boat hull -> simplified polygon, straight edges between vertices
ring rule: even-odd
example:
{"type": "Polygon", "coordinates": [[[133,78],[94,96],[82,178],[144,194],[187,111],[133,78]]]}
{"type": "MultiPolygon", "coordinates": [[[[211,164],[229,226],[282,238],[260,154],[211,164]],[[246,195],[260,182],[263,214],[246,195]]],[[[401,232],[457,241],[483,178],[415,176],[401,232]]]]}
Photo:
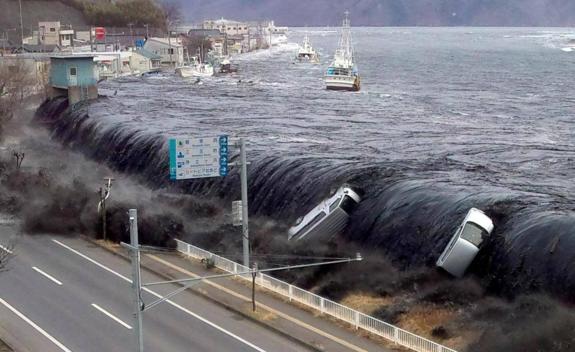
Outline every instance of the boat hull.
{"type": "Polygon", "coordinates": [[[320,61],[318,56],[316,55],[299,55],[295,58],[301,63],[319,63],[320,61]]]}
{"type": "Polygon", "coordinates": [[[327,90],[352,91],[360,91],[360,78],[357,76],[326,76],[325,81],[327,90]]]}

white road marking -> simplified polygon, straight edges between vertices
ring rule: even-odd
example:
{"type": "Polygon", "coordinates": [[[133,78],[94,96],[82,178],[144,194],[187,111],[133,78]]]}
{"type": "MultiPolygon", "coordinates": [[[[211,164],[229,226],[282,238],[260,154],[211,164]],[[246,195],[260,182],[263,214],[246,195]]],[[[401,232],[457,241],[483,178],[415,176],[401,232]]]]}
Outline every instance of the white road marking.
{"type": "Polygon", "coordinates": [[[92,303],[91,306],[98,310],[102,313],[104,314],[118,323],[126,328],[131,330],[133,328],[132,327],[115,316],[107,311],[96,304],[92,303]]]}
{"type": "Polygon", "coordinates": [[[44,276],[58,285],[62,286],[62,282],[61,282],[45,272],[34,266],[33,265],[32,269],[44,276]]]}
{"type": "MultiPolygon", "coordinates": [[[[266,352],[265,350],[238,336],[227,330],[204,318],[176,303],[170,300],[166,300],[165,302],[214,328],[223,333],[239,341],[259,352],[266,352]]],[[[52,239],[53,242],[74,253],[103,269],[127,282],[132,283],[132,280],[121,274],[111,269],[89,257],[65,244],[55,239],[52,239]]],[[[145,287],[142,290],[149,293],[158,298],[162,298],[163,296],[145,287]]]]}
{"type": "Polygon", "coordinates": [[[0,303],[1,303],[16,315],[30,325],[36,330],[51,341],[63,351],[68,352],[73,352],[65,346],[55,338],[53,337],[40,327],[23,314],[17,310],[0,297],[0,303]]]}
{"type": "Polygon", "coordinates": [[[0,249],[1,249],[10,254],[13,254],[13,251],[1,245],[0,244],[0,249]]]}

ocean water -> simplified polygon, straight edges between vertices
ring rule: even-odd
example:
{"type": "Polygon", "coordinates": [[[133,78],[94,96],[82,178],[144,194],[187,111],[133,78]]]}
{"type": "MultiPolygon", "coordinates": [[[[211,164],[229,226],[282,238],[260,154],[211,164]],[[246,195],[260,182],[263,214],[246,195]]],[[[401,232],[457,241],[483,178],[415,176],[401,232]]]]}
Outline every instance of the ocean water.
{"type": "MultiPolygon", "coordinates": [[[[555,28],[353,28],[353,36],[362,85],[361,92],[335,92],[325,90],[322,77],[339,39],[334,29],[302,28],[291,31],[288,45],[246,54],[232,60],[241,67],[238,75],[204,79],[202,86],[168,73],[146,77],[132,77],[101,83],[100,94],[108,96],[78,110],[62,114],[52,128],[56,137],[79,144],[88,155],[115,165],[121,170],[141,173],[159,186],[168,183],[165,139],[172,136],[227,134],[245,137],[248,141],[250,165],[250,213],[275,218],[288,224],[342,183],[349,182],[366,192],[343,237],[356,243],[382,251],[404,267],[433,264],[470,206],[479,207],[494,219],[496,229],[469,271],[483,278],[486,285],[512,291],[545,289],[567,297],[575,288],[575,182],[575,91],[574,87],[575,53],[565,50],[575,35],[574,30],[555,28]],[[295,51],[305,32],[321,56],[321,64],[294,64],[295,51]],[[129,157],[103,157],[107,149],[129,157]]],[[[227,179],[181,183],[188,192],[236,187],[227,179]]]]}

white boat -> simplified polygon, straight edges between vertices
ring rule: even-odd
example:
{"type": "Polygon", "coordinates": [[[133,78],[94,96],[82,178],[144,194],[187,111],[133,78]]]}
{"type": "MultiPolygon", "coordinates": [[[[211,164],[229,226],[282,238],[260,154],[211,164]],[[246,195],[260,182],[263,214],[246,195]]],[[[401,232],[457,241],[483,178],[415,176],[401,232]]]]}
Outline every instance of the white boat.
{"type": "Polygon", "coordinates": [[[312,46],[309,40],[309,38],[307,34],[306,35],[302,44],[299,48],[298,52],[296,56],[296,59],[301,62],[306,62],[319,63],[319,55],[312,46]]]}
{"type": "Polygon", "coordinates": [[[189,65],[185,65],[178,68],[176,68],[176,74],[183,78],[196,77],[210,77],[214,75],[214,70],[213,66],[207,63],[196,62],[189,65]]]}
{"type": "Polygon", "coordinates": [[[345,17],[341,30],[341,34],[338,48],[335,53],[333,61],[326,72],[325,78],[326,88],[330,90],[360,91],[360,78],[355,61],[352,42],[350,22],[348,17],[349,13],[346,10],[345,17]]]}

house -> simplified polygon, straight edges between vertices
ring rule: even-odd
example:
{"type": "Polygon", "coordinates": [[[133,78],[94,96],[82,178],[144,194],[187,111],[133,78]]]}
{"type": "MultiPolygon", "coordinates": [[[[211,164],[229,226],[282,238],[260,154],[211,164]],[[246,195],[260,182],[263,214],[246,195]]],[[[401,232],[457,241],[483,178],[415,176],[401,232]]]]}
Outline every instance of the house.
{"type": "Polygon", "coordinates": [[[52,95],[57,96],[62,95],[67,96],[71,105],[81,101],[95,99],[98,97],[97,81],[98,80],[94,56],[90,54],[82,54],[80,55],[56,55],[50,57],[50,85],[52,88],[52,95]]]}
{"type": "Polygon", "coordinates": [[[159,70],[161,65],[161,56],[148,51],[144,49],[140,49],[136,51],[133,51],[130,60],[130,66],[132,71],[141,73],[159,70]]]}
{"type": "Polygon", "coordinates": [[[243,22],[228,20],[223,18],[216,20],[207,20],[202,23],[202,28],[209,30],[219,30],[222,34],[233,35],[248,35],[249,31],[249,25],[247,22],[243,22]]]}
{"type": "Polygon", "coordinates": [[[59,32],[61,26],[59,20],[54,22],[38,22],[39,30],[39,44],[44,45],[60,45],[60,39],[59,32]]]}
{"type": "Polygon", "coordinates": [[[161,64],[165,65],[182,66],[184,62],[184,48],[180,38],[160,38],[154,37],[146,40],[143,48],[147,51],[154,54],[161,56],[161,64]]]}
{"type": "Polygon", "coordinates": [[[62,47],[69,47],[73,46],[75,37],[74,35],[74,31],[70,26],[70,28],[63,29],[65,28],[60,28],[59,35],[59,45],[62,47]]]}

